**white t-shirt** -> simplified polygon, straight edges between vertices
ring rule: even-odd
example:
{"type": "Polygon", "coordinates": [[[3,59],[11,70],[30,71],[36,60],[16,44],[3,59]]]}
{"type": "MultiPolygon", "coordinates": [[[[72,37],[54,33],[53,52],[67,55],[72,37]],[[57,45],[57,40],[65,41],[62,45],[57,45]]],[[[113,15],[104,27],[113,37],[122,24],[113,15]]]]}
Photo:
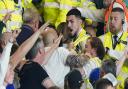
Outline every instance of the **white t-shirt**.
{"type": "Polygon", "coordinates": [[[6,87],[2,85],[0,85],[0,89],[6,89],[6,87]]]}
{"type": "MultiPolygon", "coordinates": [[[[64,80],[65,76],[70,70],[70,68],[66,66],[65,67],[65,63],[66,59],[70,52],[66,49],[62,47],[58,47],[53,53],[50,58],[47,64],[45,65],[44,66],[49,76],[55,84],[56,85],[61,88],[65,87],[64,86],[64,80]]],[[[47,50],[48,48],[49,47],[44,48],[47,50]]]]}

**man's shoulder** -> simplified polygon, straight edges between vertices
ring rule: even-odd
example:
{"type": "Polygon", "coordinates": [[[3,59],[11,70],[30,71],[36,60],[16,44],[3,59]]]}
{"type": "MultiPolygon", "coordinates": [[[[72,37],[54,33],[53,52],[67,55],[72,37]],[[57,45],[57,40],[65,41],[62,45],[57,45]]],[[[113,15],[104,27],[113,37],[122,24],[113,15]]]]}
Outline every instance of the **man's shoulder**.
{"type": "MultiPolygon", "coordinates": [[[[59,55],[63,54],[69,54],[70,53],[69,50],[63,47],[58,47],[58,49],[57,47],[53,53],[54,55],[57,54],[61,54],[59,55]]],[[[49,47],[45,47],[45,51],[46,51],[51,48],[49,47]]],[[[66,56],[67,55],[65,55],[65,56],[66,56]]]]}
{"type": "Polygon", "coordinates": [[[111,34],[112,33],[108,32],[98,37],[103,43],[105,38],[107,36],[109,36],[110,38],[111,34]]]}
{"type": "Polygon", "coordinates": [[[63,47],[58,47],[57,50],[58,53],[59,51],[59,54],[65,54],[62,56],[67,56],[69,53],[70,53],[69,50],[63,47]],[[66,54],[67,54],[67,55],[66,55],[66,54]]]}

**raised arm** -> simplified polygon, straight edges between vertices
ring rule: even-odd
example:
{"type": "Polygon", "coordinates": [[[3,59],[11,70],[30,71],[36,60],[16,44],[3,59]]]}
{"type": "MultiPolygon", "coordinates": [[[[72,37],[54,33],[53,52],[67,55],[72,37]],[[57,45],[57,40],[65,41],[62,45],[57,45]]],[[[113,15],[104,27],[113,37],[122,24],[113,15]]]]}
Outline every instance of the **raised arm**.
{"type": "Polygon", "coordinates": [[[42,64],[43,65],[47,64],[48,61],[52,54],[57,48],[59,46],[62,36],[61,34],[55,41],[53,45],[52,43],[52,45],[49,49],[45,54],[45,58],[42,64]]]}
{"type": "Polygon", "coordinates": [[[11,11],[7,13],[4,17],[2,21],[0,21],[0,34],[2,34],[2,31],[4,27],[5,27],[7,22],[10,18],[11,17],[11,13],[15,12],[13,11],[11,11]]]}
{"type": "Polygon", "coordinates": [[[4,39],[5,42],[6,40],[5,45],[6,45],[3,49],[3,51],[0,58],[0,77],[1,75],[0,80],[0,85],[3,84],[5,77],[5,76],[7,72],[9,62],[11,49],[13,44],[14,43],[16,38],[20,32],[20,30],[16,31],[18,30],[14,30],[12,33],[11,31],[9,35],[6,36],[8,36],[7,39],[4,39]]]}
{"type": "Polygon", "coordinates": [[[28,39],[24,42],[23,42],[16,52],[11,56],[11,60],[12,68],[14,69],[16,66],[25,56],[32,47],[38,38],[40,34],[42,34],[44,29],[48,26],[49,22],[46,23],[38,30],[28,39]]]}

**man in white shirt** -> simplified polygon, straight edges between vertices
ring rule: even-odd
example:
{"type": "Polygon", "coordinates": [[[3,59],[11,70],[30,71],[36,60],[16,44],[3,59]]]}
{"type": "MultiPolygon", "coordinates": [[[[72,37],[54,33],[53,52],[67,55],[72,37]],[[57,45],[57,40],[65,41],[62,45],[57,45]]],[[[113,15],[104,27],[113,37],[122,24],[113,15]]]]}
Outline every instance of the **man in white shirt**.
{"type": "MultiPolygon", "coordinates": [[[[64,87],[64,78],[66,74],[70,71],[70,68],[66,66],[65,67],[65,62],[68,55],[69,55],[69,51],[66,49],[62,47],[58,47],[52,54],[49,59],[46,60],[48,60],[47,63],[43,64],[48,74],[52,80],[55,84],[56,85],[59,87],[63,89],[64,87]]],[[[51,46],[54,42],[57,37],[57,35],[54,29],[48,29],[47,27],[47,31],[46,34],[45,32],[43,36],[45,47],[46,45],[45,49],[46,51],[51,48],[51,46]]]]}

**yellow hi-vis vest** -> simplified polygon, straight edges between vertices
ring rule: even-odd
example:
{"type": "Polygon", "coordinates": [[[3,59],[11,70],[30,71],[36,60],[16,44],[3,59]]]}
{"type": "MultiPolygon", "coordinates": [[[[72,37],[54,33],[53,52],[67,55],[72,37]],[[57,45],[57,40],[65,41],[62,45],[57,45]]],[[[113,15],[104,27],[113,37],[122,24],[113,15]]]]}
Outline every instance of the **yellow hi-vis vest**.
{"type": "Polygon", "coordinates": [[[118,87],[117,85],[117,89],[124,89],[124,82],[127,77],[128,79],[128,61],[126,60],[121,70],[121,71],[117,77],[117,78],[119,82],[118,87]]]}
{"type": "Polygon", "coordinates": [[[49,21],[50,19],[51,24],[53,24],[54,25],[58,16],[59,12],[59,3],[55,0],[44,0],[43,14],[44,19],[45,21],[49,21]]]}
{"type": "MultiPolygon", "coordinates": [[[[123,33],[119,39],[117,44],[114,50],[120,51],[124,51],[125,48],[127,44],[127,40],[128,34],[127,32],[123,32],[123,33]]],[[[112,38],[113,40],[111,32],[109,32],[105,34],[104,37],[104,43],[103,41],[104,47],[108,47],[109,49],[113,49],[113,42],[112,38]]]]}
{"type": "Polygon", "coordinates": [[[35,7],[32,2],[32,0],[22,0],[22,6],[24,9],[29,8],[35,8],[35,7]]]}
{"type": "Polygon", "coordinates": [[[62,22],[66,22],[66,15],[68,12],[70,10],[74,7],[79,7],[84,8],[85,6],[91,9],[94,9],[95,11],[96,7],[95,4],[93,2],[86,0],[60,0],[59,4],[60,2],[59,13],[59,14],[56,21],[55,25],[56,27],[62,22]]]}
{"type": "Polygon", "coordinates": [[[6,26],[6,30],[4,27],[3,31],[4,29],[4,32],[7,30],[10,30],[8,31],[13,30],[17,28],[20,28],[22,24],[22,5],[20,0],[19,0],[18,4],[15,4],[13,0],[0,0],[0,20],[2,20],[7,13],[11,11],[15,11],[11,14],[11,19],[7,21],[6,26]]]}
{"type": "Polygon", "coordinates": [[[74,7],[79,7],[82,2],[82,0],[58,0],[59,4],[60,4],[59,9],[59,14],[56,21],[55,25],[56,27],[62,22],[66,22],[66,15],[68,12],[69,11],[74,7]]]}
{"type": "Polygon", "coordinates": [[[82,30],[78,35],[78,36],[74,42],[73,43],[75,47],[76,50],[77,46],[81,47],[80,48],[79,52],[80,51],[82,51],[82,47],[81,46],[82,42],[84,42],[84,44],[89,36],[85,34],[87,33],[86,32],[83,28],[82,30]]]}
{"type": "Polygon", "coordinates": [[[72,0],[60,0],[60,2],[58,3],[60,3],[58,16],[56,20],[55,26],[57,27],[61,22],[66,22],[66,14],[69,13],[67,12],[71,10],[73,6],[72,2],[74,1],[72,0]]]}
{"type": "Polygon", "coordinates": [[[33,6],[32,1],[33,0],[22,0],[22,6],[25,8],[23,9],[30,8],[33,6]]]}

